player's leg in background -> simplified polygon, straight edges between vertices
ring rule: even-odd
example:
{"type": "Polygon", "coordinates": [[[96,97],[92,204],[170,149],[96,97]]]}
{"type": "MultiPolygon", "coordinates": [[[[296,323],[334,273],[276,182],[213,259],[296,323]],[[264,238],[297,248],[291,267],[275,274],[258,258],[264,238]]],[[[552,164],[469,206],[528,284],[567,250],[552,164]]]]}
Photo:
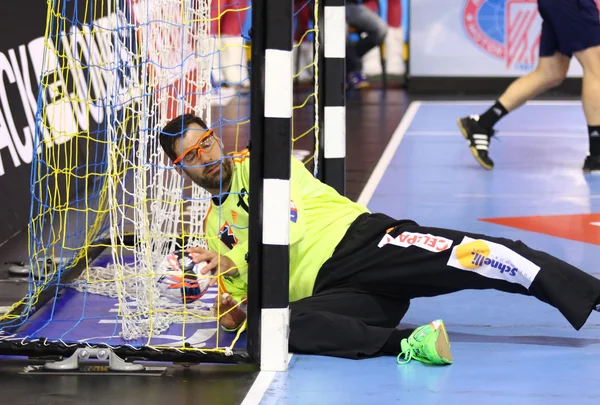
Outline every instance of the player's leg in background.
{"type": "Polygon", "coordinates": [[[575,53],[575,55],[583,67],[582,100],[583,108],[586,119],[588,129],[589,147],[589,153],[584,162],[583,170],[587,172],[600,171],[600,45],[575,53]]]}
{"type": "Polygon", "coordinates": [[[532,296],[557,308],[575,329],[580,329],[600,301],[600,280],[549,254],[530,248],[522,242],[453,230],[420,226],[411,221],[394,221],[381,213],[359,218],[342,242],[330,260],[323,265],[342,270],[346,276],[346,283],[379,294],[392,294],[404,298],[435,296],[470,289],[490,289],[532,296]]]}
{"type": "MultiPolygon", "coordinates": [[[[489,154],[489,146],[490,140],[494,133],[494,126],[499,120],[525,103],[546,91],[560,84],[566,76],[570,62],[570,56],[560,53],[554,25],[547,19],[543,19],[539,53],[540,57],[536,69],[532,72],[514,81],[491,107],[480,115],[473,115],[459,119],[458,124],[461,131],[466,140],[473,155],[482,167],[489,170],[493,169],[494,163],[489,154]]],[[[540,10],[543,18],[544,13],[540,10]]]]}
{"type": "Polygon", "coordinates": [[[247,10],[250,4],[248,0],[237,0],[228,7],[229,12],[223,15],[221,45],[223,49],[221,62],[224,70],[224,78],[229,85],[235,87],[249,87],[249,79],[247,62],[246,57],[246,51],[244,47],[244,40],[242,36],[244,26],[246,22],[247,10]]]}
{"type": "Polygon", "coordinates": [[[363,4],[347,3],[345,8],[346,10],[346,22],[351,30],[355,30],[361,38],[354,44],[348,43],[347,47],[346,66],[348,78],[348,85],[351,87],[360,87],[365,80],[362,70],[362,58],[368,51],[384,42],[388,28],[387,23],[380,18],[377,14],[363,4]]]}
{"type": "Polygon", "coordinates": [[[358,57],[356,46],[351,41],[350,32],[347,32],[346,45],[346,87],[354,89],[368,87],[368,83],[366,82],[366,78],[362,72],[362,62],[360,57],[358,57]]]}
{"type": "Polygon", "coordinates": [[[242,33],[246,20],[247,10],[249,6],[248,0],[237,0],[229,2],[213,2],[211,9],[211,32],[213,36],[213,53],[212,79],[215,85],[220,86],[222,92],[221,97],[232,97],[235,91],[230,91],[231,88],[249,87],[249,82],[246,55],[242,33]]]}
{"type": "Polygon", "coordinates": [[[315,295],[290,303],[290,334],[289,341],[290,351],[295,353],[314,354],[356,359],[387,355],[397,356],[404,351],[401,357],[409,361],[412,357],[422,361],[431,362],[435,364],[449,364],[452,360],[448,338],[442,321],[436,321],[415,329],[400,329],[396,328],[409,307],[409,301],[395,298],[371,294],[358,290],[339,288],[321,290],[318,279],[315,286],[315,295]]]}
{"type": "Polygon", "coordinates": [[[579,23],[574,23],[572,27],[568,27],[570,35],[577,35],[573,44],[580,49],[574,49],[574,55],[583,67],[582,96],[582,102],[588,128],[589,146],[589,154],[584,163],[583,170],[587,172],[600,171],[600,45],[600,22],[598,10],[594,0],[581,0],[577,17],[572,19],[579,23]]]}
{"type": "Polygon", "coordinates": [[[485,129],[492,130],[497,121],[510,112],[513,111],[532,99],[546,91],[561,84],[565,78],[570,64],[570,57],[556,51],[552,56],[540,56],[538,64],[534,71],[514,81],[499,98],[495,106],[502,110],[501,114],[494,110],[494,105],[484,112],[479,119],[479,124],[485,129]]]}

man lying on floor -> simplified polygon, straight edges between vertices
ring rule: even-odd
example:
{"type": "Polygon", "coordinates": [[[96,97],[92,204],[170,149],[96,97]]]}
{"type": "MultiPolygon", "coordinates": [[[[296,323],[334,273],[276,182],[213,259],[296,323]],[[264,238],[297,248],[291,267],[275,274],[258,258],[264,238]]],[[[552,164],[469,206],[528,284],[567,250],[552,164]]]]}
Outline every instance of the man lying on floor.
{"type": "MultiPolygon", "coordinates": [[[[399,362],[413,359],[434,364],[452,364],[450,346],[443,322],[439,319],[416,329],[396,329],[413,298],[435,296],[470,289],[491,289],[532,296],[557,308],[574,328],[579,330],[600,302],[600,280],[546,253],[531,249],[522,242],[453,230],[420,226],[412,220],[398,220],[379,213],[370,213],[366,207],[351,201],[313,177],[300,161],[292,158],[290,216],[290,325],[289,348],[291,352],[327,355],[355,359],[383,355],[397,355],[399,362]]],[[[195,262],[209,261],[202,273],[208,273],[220,266],[221,312],[229,311],[220,318],[221,325],[228,330],[239,328],[245,320],[242,303],[246,298],[247,265],[249,165],[250,154],[246,151],[234,158],[226,157],[219,141],[200,118],[188,114],[176,118],[166,125],[160,137],[161,146],[180,174],[186,176],[213,195],[205,227],[209,250],[191,248],[195,262]]]]}

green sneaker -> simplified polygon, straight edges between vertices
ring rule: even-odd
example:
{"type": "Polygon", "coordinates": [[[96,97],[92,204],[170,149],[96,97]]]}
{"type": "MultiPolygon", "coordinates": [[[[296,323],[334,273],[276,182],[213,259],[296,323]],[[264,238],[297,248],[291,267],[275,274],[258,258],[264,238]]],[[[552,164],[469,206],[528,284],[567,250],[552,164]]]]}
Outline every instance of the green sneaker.
{"type": "Polygon", "coordinates": [[[409,362],[413,359],[429,364],[435,364],[439,365],[452,364],[452,355],[450,349],[450,344],[444,324],[442,320],[436,320],[427,325],[422,326],[417,328],[408,338],[401,341],[401,352],[397,358],[398,364],[405,364],[409,362]],[[401,361],[402,357],[404,357],[404,361],[401,361]]]}

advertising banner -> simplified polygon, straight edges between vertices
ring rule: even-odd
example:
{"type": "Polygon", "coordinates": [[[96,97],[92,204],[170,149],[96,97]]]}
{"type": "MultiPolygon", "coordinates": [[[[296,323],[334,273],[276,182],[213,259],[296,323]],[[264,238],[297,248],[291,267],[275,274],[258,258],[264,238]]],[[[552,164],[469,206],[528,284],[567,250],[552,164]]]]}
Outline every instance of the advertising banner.
{"type": "MultiPolygon", "coordinates": [[[[410,0],[410,75],[421,77],[517,77],[532,71],[537,65],[542,20],[537,9],[537,0],[444,0],[442,7],[439,0],[410,0]]],[[[581,65],[573,57],[568,73],[568,77],[582,77],[581,65]]]]}
{"type": "Polygon", "coordinates": [[[44,198],[54,193],[54,199],[74,201],[76,193],[95,177],[89,174],[100,169],[107,159],[96,147],[97,142],[89,142],[106,128],[106,115],[109,108],[112,115],[117,114],[124,104],[114,99],[115,106],[110,108],[106,102],[86,103],[91,96],[100,101],[110,85],[127,89],[127,72],[119,80],[108,83],[103,75],[83,68],[73,61],[81,60],[83,65],[95,64],[105,67],[106,58],[114,54],[115,43],[123,43],[123,34],[115,29],[113,36],[90,35],[92,24],[106,25],[119,19],[105,6],[87,7],[85,1],[63,3],[61,13],[68,18],[54,20],[54,26],[49,28],[53,37],[46,42],[49,50],[44,60],[44,49],[48,4],[37,1],[24,0],[4,3],[0,16],[3,32],[11,34],[0,36],[0,189],[2,193],[0,200],[0,244],[26,228],[31,212],[32,190],[39,200],[37,206],[44,207],[44,198]],[[38,180],[37,186],[33,187],[31,168],[35,153],[38,158],[35,175],[38,180]],[[74,168],[75,162],[88,162],[74,168]],[[36,131],[36,125],[40,125],[41,131],[36,131]],[[38,91],[43,81],[42,92],[38,91]]]}
{"type": "Polygon", "coordinates": [[[46,23],[47,4],[31,0],[3,3],[0,18],[4,33],[9,35],[0,35],[0,189],[2,193],[0,200],[0,243],[27,226],[30,209],[30,176],[35,130],[35,117],[37,106],[39,75],[42,64],[43,40],[46,23]]]}

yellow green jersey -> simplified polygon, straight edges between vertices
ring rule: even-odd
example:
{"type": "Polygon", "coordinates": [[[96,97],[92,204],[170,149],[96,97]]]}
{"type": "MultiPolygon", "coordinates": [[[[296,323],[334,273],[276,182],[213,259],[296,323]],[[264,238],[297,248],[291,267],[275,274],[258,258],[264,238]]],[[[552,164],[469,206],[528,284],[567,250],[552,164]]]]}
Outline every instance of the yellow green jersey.
{"type": "MultiPolygon", "coordinates": [[[[320,268],[330,257],[352,223],[359,215],[368,212],[367,208],[342,196],[329,186],[321,182],[312,175],[299,160],[292,157],[290,187],[290,259],[289,300],[295,301],[311,295],[320,268]]],[[[219,197],[213,197],[205,221],[205,230],[209,249],[227,257],[233,261],[238,269],[237,276],[219,278],[219,285],[222,291],[231,294],[238,302],[247,295],[247,287],[248,215],[249,169],[250,155],[245,150],[234,162],[233,178],[230,191],[219,197]]]]}

